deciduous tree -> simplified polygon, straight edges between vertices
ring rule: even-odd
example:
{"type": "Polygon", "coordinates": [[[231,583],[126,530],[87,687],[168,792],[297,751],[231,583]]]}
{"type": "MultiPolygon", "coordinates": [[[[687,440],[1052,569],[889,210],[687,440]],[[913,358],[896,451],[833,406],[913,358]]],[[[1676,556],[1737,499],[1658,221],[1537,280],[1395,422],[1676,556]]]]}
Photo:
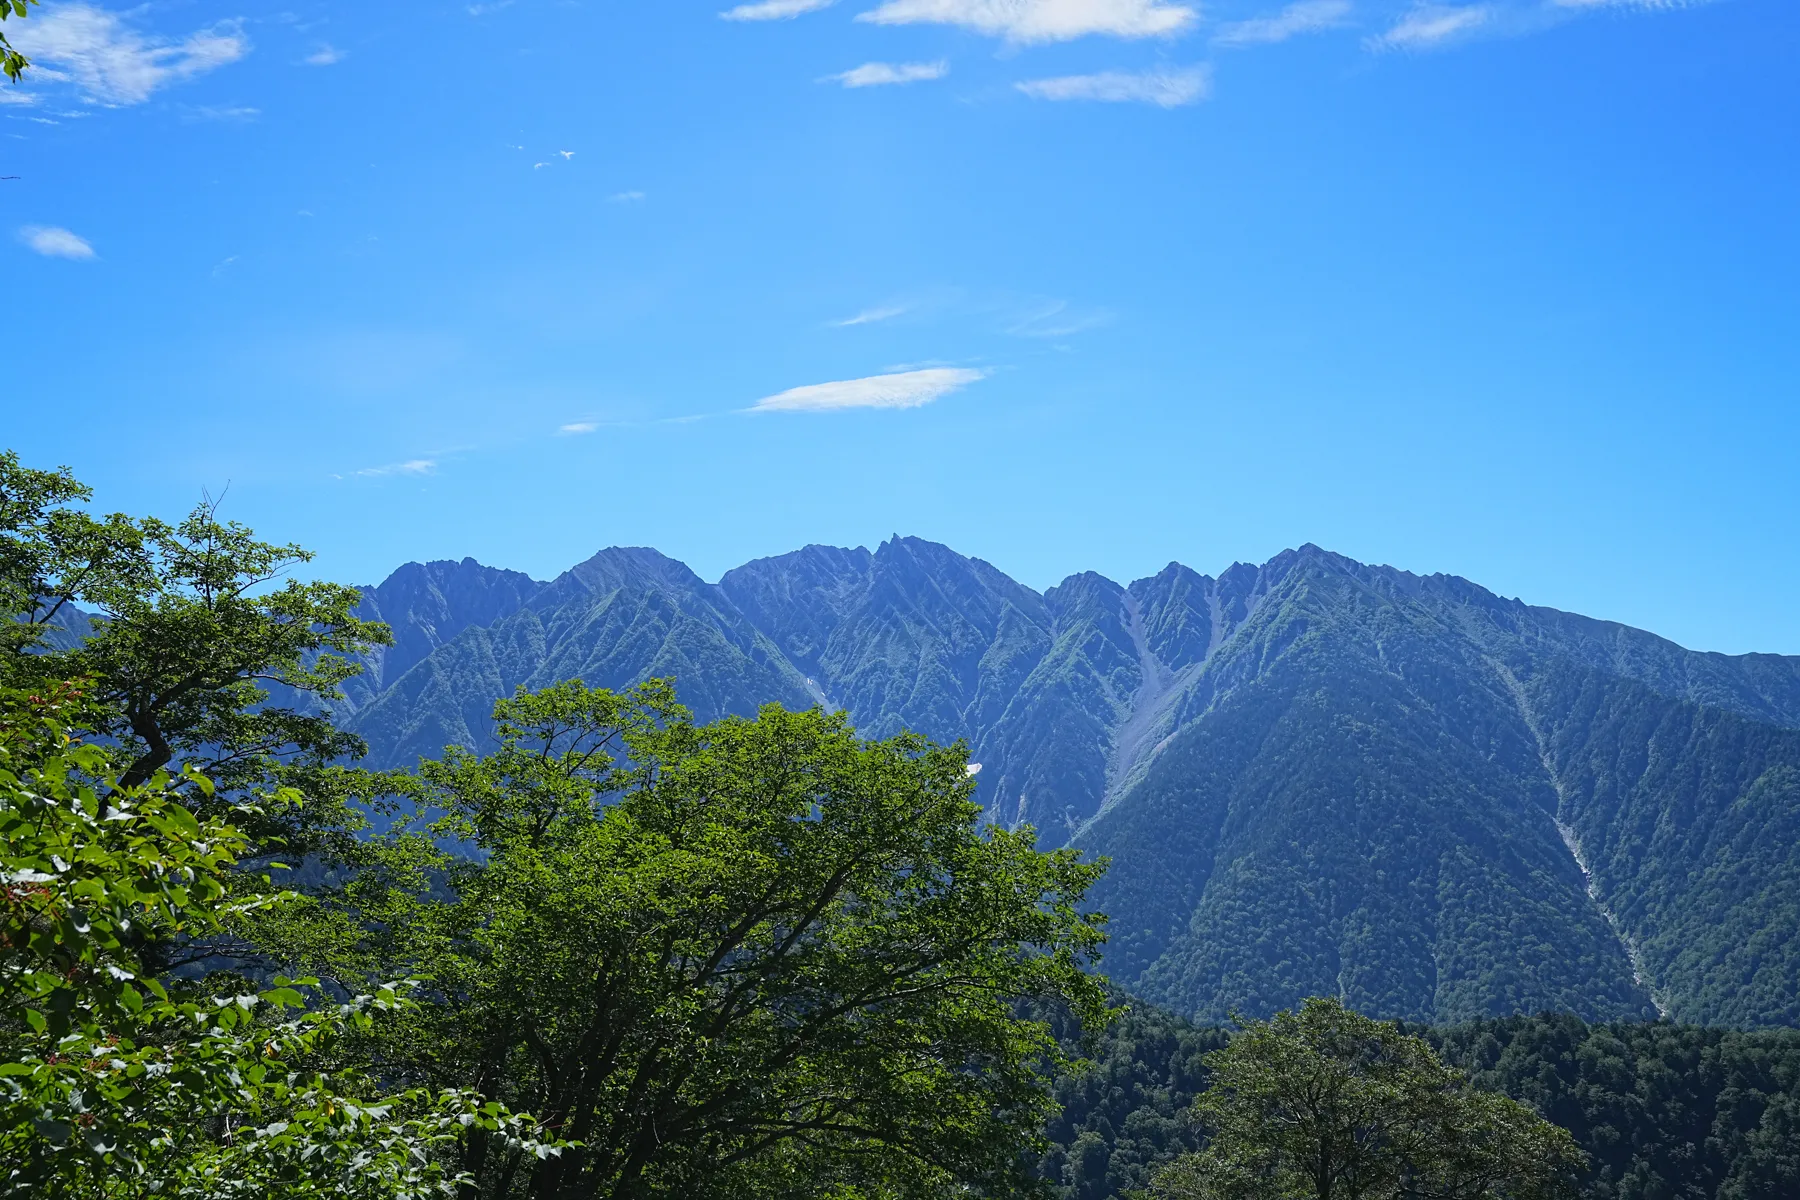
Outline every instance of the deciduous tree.
{"type": "Polygon", "coordinates": [[[1570,1193],[1581,1156],[1569,1134],[1512,1099],[1473,1089],[1461,1074],[1443,1065],[1426,1041],[1349,1010],[1334,999],[1311,999],[1300,1010],[1242,1026],[1226,1047],[1206,1056],[1211,1082],[1192,1110],[1210,1134],[1205,1150],[1177,1160],[1154,1177],[1152,1191],[1167,1200],[1542,1200],[1570,1193]]]}
{"type": "Polygon", "coordinates": [[[313,962],[346,978],[385,962],[431,977],[436,994],[416,1012],[413,1033],[384,1047],[384,1059],[417,1080],[460,1085],[536,1113],[580,1147],[541,1163],[476,1142],[465,1165],[491,1195],[541,1198],[939,1195],[957,1183],[1002,1191],[1025,1184],[1026,1152],[1040,1138],[1056,1044],[1042,1024],[1018,1016],[1019,1000],[1053,996],[1100,1022],[1103,993],[1081,966],[1101,942],[1099,920],[1081,901],[1100,868],[1066,852],[1038,853],[1031,834],[982,825],[964,752],[910,736],[864,742],[841,716],[767,708],[757,717],[694,727],[662,682],[618,694],[570,682],[498,705],[499,751],[485,757],[455,750],[420,768],[419,811],[441,814],[429,828],[389,835],[347,892],[348,912],[320,913],[313,962]]]}
{"type": "MultiPolygon", "coordinates": [[[[107,747],[72,738],[87,707],[78,687],[68,685],[30,695],[0,693],[0,1196],[59,1200],[256,1197],[260,1200],[410,1200],[451,1195],[464,1180],[456,1165],[458,1148],[473,1130],[529,1153],[553,1156],[556,1146],[533,1140],[531,1123],[465,1090],[384,1092],[367,1073],[322,1057],[335,1041],[368,1031],[376,1014],[402,1011],[408,1002],[389,985],[337,1003],[302,991],[313,981],[272,980],[274,986],[222,995],[151,978],[133,952],[133,944],[178,933],[207,933],[246,901],[232,901],[228,874],[247,839],[224,818],[199,816],[184,806],[163,774],[129,789],[112,778],[107,747]]],[[[287,898],[263,896],[247,903],[279,906],[287,898]]],[[[189,774],[190,791],[206,792],[206,780],[189,774]]]]}

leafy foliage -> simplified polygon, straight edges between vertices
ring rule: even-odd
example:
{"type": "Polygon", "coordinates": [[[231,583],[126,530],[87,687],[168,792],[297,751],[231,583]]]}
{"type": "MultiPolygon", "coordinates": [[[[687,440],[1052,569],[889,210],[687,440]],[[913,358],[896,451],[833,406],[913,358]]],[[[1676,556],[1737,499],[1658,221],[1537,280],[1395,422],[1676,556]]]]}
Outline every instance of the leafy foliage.
{"type": "Polygon", "coordinates": [[[360,741],[335,729],[329,711],[306,713],[269,702],[269,686],[330,701],[358,667],[345,656],[391,641],[387,628],[354,616],[359,593],[342,585],[281,579],[313,556],[298,546],[261,543],[245,526],[219,519],[215,502],[202,502],[179,524],[116,515],[98,520],[81,509],[90,492],[68,474],[25,469],[10,451],[0,457],[0,606],[16,617],[6,625],[7,672],[14,683],[90,677],[101,731],[127,750],[120,783],[135,788],[179,758],[229,792],[264,784],[283,762],[321,763],[362,750],[360,741]],[[62,646],[44,644],[58,619],[72,621],[75,635],[62,646]],[[97,609],[97,616],[76,609],[77,603],[97,609]]]}
{"type": "MultiPolygon", "coordinates": [[[[529,1123],[466,1092],[414,1090],[384,1097],[358,1071],[308,1069],[344,1034],[369,1031],[375,1014],[403,1009],[406,1003],[391,986],[341,1003],[308,1002],[298,983],[281,980],[260,993],[217,995],[146,976],[131,947],[157,935],[202,935],[247,906],[280,903],[278,897],[233,903],[225,877],[247,840],[222,817],[199,817],[180,803],[163,774],[130,789],[113,778],[104,747],[70,741],[68,731],[82,716],[86,697],[67,686],[50,695],[4,695],[0,732],[0,1009],[0,1195],[84,1198],[126,1196],[421,1197],[453,1194],[461,1180],[443,1155],[476,1128],[535,1152],[555,1147],[531,1140],[529,1123]]],[[[210,783],[191,773],[186,781],[203,794],[210,783]]]]}
{"type": "Polygon", "coordinates": [[[347,912],[321,904],[316,924],[287,929],[294,955],[342,979],[386,962],[432,977],[435,997],[412,1015],[412,1033],[382,1045],[381,1058],[414,1080],[463,1085],[532,1111],[581,1145],[557,1160],[539,1164],[474,1143],[464,1164],[497,1196],[528,1181],[532,1197],[829,1195],[857,1187],[885,1195],[935,1195],[958,1181],[1004,1190],[1024,1178],[1020,1148],[1031,1144],[1048,1112],[1044,1068],[1061,1057],[1045,1025],[1015,1015],[1017,1000],[1058,997],[1094,1022],[1103,1017],[1100,985],[1080,968],[1100,942],[1096,919],[1079,906],[1099,868],[1033,849],[1030,835],[981,826],[964,753],[910,735],[865,742],[839,716],[775,709],[696,728],[660,682],[620,695],[572,682],[498,706],[499,751],[423,763],[414,801],[435,819],[427,831],[394,832],[347,891],[347,912]],[[442,838],[468,849],[467,857],[434,849],[442,838]]]}
{"type": "MultiPolygon", "coordinates": [[[[90,584],[102,583],[127,569],[141,542],[136,524],[119,513],[104,519],[92,517],[81,507],[92,493],[67,470],[47,471],[23,467],[15,451],[0,451],[0,611],[8,618],[0,627],[0,683],[19,684],[55,675],[29,654],[45,645],[47,637],[66,632],[58,618],[74,617],[77,623],[86,623],[71,610],[90,584]]],[[[65,638],[67,645],[77,644],[78,638],[65,638]]]]}
{"type": "Polygon", "coordinates": [[[1504,1096],[1472,1089],[1460,1073],[1444,1066],[1424,1040],[1350,1011],[1334,1000],[1313,998],[1297,1011],[1240,1027],[1226,1047],[1206,1056],[1212,1077],[1193,1109],[1210,1134],[1205,1148],[1160,1170],[1152,1182],[1152,1193],[1175,1200],[1246,1200],[1309,1197],[1318,1200],[1481,1200],[1488,1197],[1524,1200],[1568,1194],[1580,1157],[1569,1134],[1504,1096]]]}
{"type": "MultiPolygon", "coordinates": [[[[356,657],[391,640],[386,627],[356,617],[357,592],[334,584],[282,579],[312,556],[301,548],[260,542],[246,527],[219,519],[215,503],[203,502],[179,524],[114,515],[97,519],[83,508],[90,492],[67,473],[25,469],[11,453],[0,455],[0,604],[14,619],[0,625],[0,682],[48,689],[67,679],[85,679],[86,715],[100,738],[114,744],[120,787],[130,791],[168,768],[187,808],[207,817],[227,816],[247,841],[244,856],[341,854],[367,820],[354,799],[366,791],[336,763],[362,750],[360,739],[337,728],[329,705],[358,667],[356,657]],[[248,803],[286,787],[285,804],[248,803]]],[[[215,936],[200,944],[162,939],[157,931],[140,928],[132,935],[154,974],[199,957],[255,954],[245,943],[215,936]]],[[[229,885],[243,894],[262,886],[254,873],[229,872],[229,885]]]]}
{"type": "MultiPolygon", "coordinates": [[[[30,64],[28,60],[14,49],[4,35],[0,33],[0,70],[14,83],[18,82],[30,64]]],[[[0,21],[12,16],[23,19],[29,15],[28,6],[37,4],[39,0],[5,0],[0,5],[0,21]]]]}

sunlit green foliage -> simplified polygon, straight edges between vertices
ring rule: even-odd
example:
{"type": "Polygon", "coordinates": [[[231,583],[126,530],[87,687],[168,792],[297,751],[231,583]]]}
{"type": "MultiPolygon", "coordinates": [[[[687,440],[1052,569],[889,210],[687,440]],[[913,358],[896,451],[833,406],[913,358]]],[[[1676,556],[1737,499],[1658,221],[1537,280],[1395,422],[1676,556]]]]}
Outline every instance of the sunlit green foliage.
{"type": "MultiPolygon", "coordinates": [[[[389,640],[386,627],[357,618],[355,589],[283,578],[312,557],[299,547],[265,543],[203,502],[179,524],[86,512],[89,490],[66,473],[26,469],[11,452],[0,455],[0,609],[12,619],[0,624],[0,682],[49,689],[60,680],[82,678],[87,696],[86,716],[98,737],[112,742],[121,787],[135,788],[167,768],[186,808],[208,817],[229,814],[252,859],[278,852],[293,859],[346,848],[366,821],[336,760],[361,752],[361,741],[335,727],[330,708],[341,682],[357,669],[352,656],[389,640]],[[284,804],[248,803],[289,787],[284,804]],[[200,790],[190,781],[202,775],[211,786],[200,790]]],[[[183,965],[179,948],[140,929],[133,937],[155,971],[183,965]]],[[[228,872],[227,884],[239,894],[261,887],[257,873],[228,872]]],[[[212,940],[205,951],[212,958],[233,951],[254,956],[253,947],[212,940]]]]}
{"type": "MultiPolygon", "coordinates": [[[[0,33],[0,70],[14,83],[18,82],[31,63],[12,47],[4,35],[0,33]]],[[[22,19],[29,15],[28,6],[36,5],[39,0],[3,0],[0,4],[0,22],[14,15],[22,19]]]]}
{"type": "Polygon", "coordinates": [[[464,1164],[497,1196],[528,1183],[532,1197],[745,1196],[939,1195],[959,1182],[1004,1190],[1021,1182],[1049,1107],[1047,1072],[1061,1057],[1047,1026],[1017,1017],[1016,1001],[1058,998],[1096,1022],[1103,1016],[1100,984],[1081,970],[1101,935],[1080,899],[1099,869],[1067,853],[1039,854],[1028,835],[981,826],[964,753],[910,736],[864,742],[838,717],[768,708],[757,717],[692,726],[663,683],[619,695],[569,683],[498,706],[499,751],[486,757],[458,751],[422,765],[414,799],[431,825],[370,845],[368,867],[346,891],[346,908],[320,903],[316,923],[285,927],[293,955],[312,969],[347,979],[385,963],[432,978],[433,995],[379,1054],[410,1079],[472,1088],[535,1114],[582,1145],[541,1165],[474,1141],[464,1164]]]}
{"type": "MultiPolygon", "coordinates": [[[[358,1069],[327,1066],[330,1046],[409,1003],[387,985],[338,1003],[308,992],[313,982],[280,980],[258,992],[220,993],[146,975],[133,945],[169,938],[204,938],[247,907],[279,905],[280,896],[232,901],[227,876],[247,841],[223,816],[198,816],[182,804],[163,773],[131,789],[115,780],[106,748],[70,739],[88,705],[78,686],[66,685],[45,693],[0,695],[0,1195],[44,1197],[341,1197],[402,1200],[453,1194],[459,1180],[449,1153],[475,1128],[536,1153],[554,1149],[530,1139],[530,1124],[468,1092],[412,1090],[387,1095],[358,1069]]],[[[210,783],[190,773],[190,788],[205,794],[210,783]]]]}

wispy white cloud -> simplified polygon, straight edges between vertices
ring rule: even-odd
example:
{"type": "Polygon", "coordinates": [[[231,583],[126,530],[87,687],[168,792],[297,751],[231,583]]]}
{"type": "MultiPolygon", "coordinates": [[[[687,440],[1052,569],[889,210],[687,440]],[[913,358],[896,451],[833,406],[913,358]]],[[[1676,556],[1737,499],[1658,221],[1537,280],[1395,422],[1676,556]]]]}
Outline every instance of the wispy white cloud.
{"type": "Polygon", "coordinates": [[[1190,104],[1206,98],[1210,91],[1210,72],[1205,66],[1175,69],[1156,69],[1140,72],[1109,72],[1048,78],[1021,82],[1015,85],[1022,92],[1036,99],[1063,101],[1138,102],[1169,108],[1190,104]]]}
{"type": "Polygon", "coordinates": [[[851,317],[831,322],[834,327],[850,327],[876,323],[894,318],[908,311],[906,306],[884,306],[864,310],[851,317]]]}
{"type": "Polygon", "coordinates": [[[1695,7],[1712,2],[1712,0],[1549,0],[1550,7],[1571,10],[1610,8],[1636,9],[1646,11],[1668,11],[1695,7]]]}
{"type": "Polygon", "coordinates": [[[599,427],[598,422],[588,421],[567,423],[558,428],[558,436],[582,435],[595,432],[599,427]]]}
{"type": "Polygon", "coordinates": [[[1186,32],[1200,19],[1196,8],[1163,0],[885,0],[876,8],[858,15],[856,20],[889,25],[928,23],[955,25],[1020,43],[1064,41],[1090,35],[1107,35],[1125,38],[1166,37],[1186,32]]]}
{"type": "Polygon", "coordinates": [[[316,50],[301,60],[306,65],[320,67],[333,65],[342,61],[345,56],[343,52],[328,43],[324,43],[316,50]]]}
{"type": "Polygon", "coordinates": [[[848,88],[903,84],[941,79],[950,71],[946,61],[915,63],[897,63],[869,62],[847,71],[825,77],[821,82],[837,82],[848,88]]]}
{"type": "Polygon", "coordinates": [[[42,66],[34,73],[41,78],[72,81],[89,100],[110,105],[140,104],[164,86],[187,80],[243,58],[251,47],[238,22],[224,22],[172,42],[147,35],[129,25],[121,15],[80,3],[53,6],[22,24],[12,38],[19,49],[42,66]]]}
{"type": "Polygon", "coordinates": [[[986,377],[987,371],[968,368],[930,368],[798,387],[761,399],[748,412],[794,411],[811,412],[834,411],[856,408],[910,408],[925,405],[986,377]]]}
{"type": "Polygon", "coordinates": [[[1077,311],[1067,301],[1055,300],[1039,304],[1015,316],[1005,328],[1006,333],[1016,336],[1039,338],[1058,338],[1071,336],[1107,324],[1113,316],[1105,311],[1077,311]]]}
{"type": "Polygon", "coordinates": [[[1216,46],[1237,47],[1280,43],[1296,36],[1337,28],[1347,24],[1353,9],[1352,0],[1298,0],[1274,15],[1226,23],[1211,40],[1216,46]]]}
{"type": "Polygon", "coordinates": [[[1492,21],[1495,12],[1489,4],[1455,6],[1432,3],[1420,3],[1383,34],[1367,39],[1364,44],[1373,51],[1406,50],[1429,50],[1452,44],[1481,30],[1492,21]]]}
{"type": "Polygon", "coordinates": [[[382,477],[399,475],[420,476],[433,473],[437,466],[436,460],[427,459],[414,459],[407,461],[357,470],[355,475],[365,477],[382,477]]]}
{"type": "Polygon", "coordinates": [[[755,21],[788,19],[831,6],[837,0],[758,0],[758,2],[741,4],[719,14],[724,19],[738,21],[755,21]]]}
{"type": "Polygon", "coordinates": [[[190,106],[183,109],[185,120],[196,121],[247,122],[260,117],[260,110],[254,107],[244,106],[190,106]]]}
{"type": "Polygon", "coordinates": [[[25,226],[19,232],[19,237],[26,246],[40,255],[78,260],[86,260],[96,257],[95,251],[89,242],[66,228],[39,226],[25,226]]]}
{"type": "Polygon", "coordinates": [[[646,192],[633,190],[614,193],[607,198],[611,201],[617,203],[631,203],[640,202],[646,199],[646,192]]]}

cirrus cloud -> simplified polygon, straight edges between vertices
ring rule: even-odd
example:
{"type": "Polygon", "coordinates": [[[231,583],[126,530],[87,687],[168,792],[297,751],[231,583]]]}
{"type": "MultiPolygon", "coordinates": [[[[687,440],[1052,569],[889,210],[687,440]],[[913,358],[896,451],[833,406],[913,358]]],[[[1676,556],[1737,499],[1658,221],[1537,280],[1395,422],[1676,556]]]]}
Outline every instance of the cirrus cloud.
{"type": "Polygon", "coordinates": [[[1015,84],[1018,90],[1035,99],[1059,101],[1138,102],[1169,108],[1190,104],[1205,98],[1210,93],[1210,73],[1206,67],[1198,66],[1173,70],[1157,69],[1140,72],[1106,72],[1031,80],[1015,84]]]}
{"type": "Polygon", "coordinates": [[[832,326],[842,328],[878,323],[904,314],[910,310],[905,305],[891,305],[865,309],[850,317],[831,322],[832,326]]]}
{"type": "Polygon", "coordinates": [[[928,368],[797,387],[758,400],[748,412],[821,412],[860,408],[904,409],[922,406],[987,377],[988,371],[969,368],[928,368]]]}
{"type": "Polygon", "coordinates": [[[355,474],[363,477],[418,476],[431,474],[436,470],[437,461],[429,459],[414,459],[405,461],[357,470],[355,474]]]}
{"type": "Polygon", "coordinates": [[[1196,8],[1160,0],[885,0],[876,8],[858,15],[856,20],[887,25],[932,23],[955,25],[1022,44],[1071,40],[1090,35],[1107,35],[1124,38],[1167,37],[1185,32],[1199,20],[1196,8]]]}
{"type": "Polygon", "coordinates": [[[822,82],[837,82],[848,88],[903,84],[941,79],[948,75],[948,64],[943,61],[924,63],[899,63],[869,62],[853,69],[826,77],[822,82]]]}
{"type": "Polygon", "coordinates": [[[756,21],[789,19],[831,6],[837,0],[759,0],[759,2],[741,4],[720,14],[723,19],[738,21],[756,21]]]}
{"type": "Polygon", "coordinates": [[[1223,25],[1211,41],[1217,46],[1232,47],[1277,44],[1296,36],[1328,30],[1346,25],[1353,7],[1351,0],[1299,0],[1271,16],[1238,21],[1223,25]]]}
{"type": "Polygon", "coordinates": [[[1451,44],[1477,32],[1489,23],[1494,14],[1490,4],[1455,6],[1428,2],[1418,4],[1384,34],[1366,40],[1366,47],[1376,51],[1399,50],[1428,50],[1451,44]]]}

